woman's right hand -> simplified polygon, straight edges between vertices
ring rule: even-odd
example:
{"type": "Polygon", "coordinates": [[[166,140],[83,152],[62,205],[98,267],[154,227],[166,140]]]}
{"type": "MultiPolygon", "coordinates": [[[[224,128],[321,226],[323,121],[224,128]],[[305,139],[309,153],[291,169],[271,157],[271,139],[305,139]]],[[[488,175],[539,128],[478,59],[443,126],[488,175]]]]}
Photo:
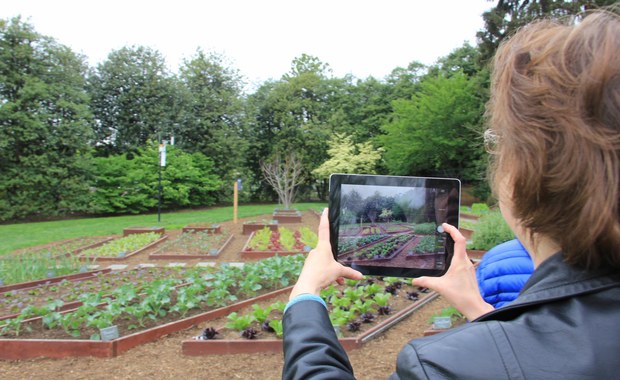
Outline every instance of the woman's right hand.
{"type": "Polygon", "coordinates": [[[329,225],[327,209],[324,209],[321,218],[318,231],[318,244],[308,255],[305,261],[300,275],[288,299],[292,299],[301,294],[312,294],[319,295],[321,290],[334,282],[343,283],[343,278],[360,280],[364,277],[360,272],[341,264],[334,259],[330,242],[329,225]]]}
{"type": "Polygon", "coordinates": [[[425,287],[435,290],[453,306],[458,310],[469,320],[474,320],[482,315],[494,310],[493,306],[485,302],[480,293],[477,281],[475,268],[466,253],[466,240],[457,228],[444,222],[442,226],[446,232],[450,234],[455,243],[454,250],[454,254],[448,271],[442,277],[423,277],[417,278],[412,281],[413,285],[425,287]]]}

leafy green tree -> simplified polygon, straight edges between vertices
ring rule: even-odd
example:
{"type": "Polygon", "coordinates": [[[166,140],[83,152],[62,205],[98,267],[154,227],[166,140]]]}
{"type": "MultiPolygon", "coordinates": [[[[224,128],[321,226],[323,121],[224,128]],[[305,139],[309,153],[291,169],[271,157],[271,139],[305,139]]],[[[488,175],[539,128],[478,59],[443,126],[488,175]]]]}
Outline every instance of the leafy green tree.
{"type": "Polygon", "coordinates": [[[391,88],[389,100],[404,99],[410,99],[419,89],[419,83],[426,75],[428,71],[428,67],[425,65],[417,61],[412,61],[406,68],[398,67],[394,69],[386,79],[391,88]]]}
{"type": "Polygon", "coordinates": [[[543,17],[562,18],[574,16],[579,19],[585,15],[584,11],[614,4],[618,0],[574,0],[570,1],[562,0],[498,0],[496,6],[483,14],[485,26],[477,35],[479,41],[480,59],[482,63],[488,62],[495,52],[500,43],[515,32],[519,28],[532,21],[543,17]]]}
{"type": "Polygon", "coordinates": [[[89,99],[85,89],[85,75],[87,67],[82,57],[78,56],[67,47],[57,43],[54,39],[38,34],[31,25],[22,22],[19,17],[9,20],[0,20],[0,173],[0,221],[35,216],[60,215],[75,212],[83,212],[89,209],[88,179],[90,174],[88,144],[92,137],[92,115],[88,109],[89,99]]]}
{"type": "Polygon", "coordinates": [[[200,152],[213,160],[216,173],[224,178],[233,178],[233,174],[243,166],[248,144],[243,137],[244,115],[244,107],[242,95],[243,83],[238,71],[227,66],[224,57],[213,53],[208,54],[199,49],[195,55],[181,66],[179,79],[186,92],[186,102],[184,106],[184,115],[175,134],[179,145],[185,150],[192,152],[200,152]]]}
{"type": "MultiPolygon", "coordinates": [[[[123,154],[95,158],[96,176],[93,188],[94,192],[94,206],[97,212],[106,213],[138,213],[152,210],[158,205],[159,153],[157,144],[151,144],[146,148],[138,148],[133,155],[123,154]]],[[[172,146],[166,146],[167,156],[166,167],[162,169],[162,207],[166,209],[184,207],[207,206],[213,205],[216,199],[215,194],[222,187],[222,181],[215,175],[212,161],[201,153],[197,152],[189,154],[172,146]]]]}
{"type": "Polygon", "coordinates": [[[394,120],[384,126],[385,135],[377,138],[385,150],[384,158],[391,173],[401,175],[448,175],[468,178],[472,176],[471,168],[480,158],[482,151],[479,137],[481,132],[479,128],[483,105],[474,88],[475,83],[460,71],[448,78],[441,75],[434,78],[428,77],[420,83],[420,91],[410,100],[394,100],[394,120]]]}
{"type": "Polygon", "coordinates": [[[110,53],[106,61],[98,65],[89,78],[89,86],[92,99],[92,107],[96,120],[96,146],[99,152],[103,154],[132,152],[141,147],[151,140],[158,141],[161,135],[164,139],[172,134],[176,120],[174,112],[177,108],[175,104],[177,97],[174,81],[167,69],[162,55],[158,51],[145,47],[124,47],[110,53]]]}
{"type": "MultiPolygon", "coordinates": [[[[321,164],[327,148],[327,140],[335,128],[329,124],[329,118],[332,113],[333,90],[336,83],[341,83],[328,77],[330,68],[314,57],[303,55],[293,61],[290,72],[286,74],[278,81],[265,83],[249,100],[251,118],[256,121],[250,126],[247,136],[251,146],[248,154],[248,161],[254,173],[260,173],[256,165],[265,158],[273,156],[280,152],[294,152],[303,165],[303,177],[307,179],[306,187],[315,185],[309,173],[321,164]]],[[[325,190],[327,186],[321,186],[321,190],[325,190]]],[[[256,189],[264,194],[270,193],[256,189]]]]}
{"type": "Polygon", "coordinates": [[[320,179],[327,179],[331,173],[346,173],[375,174],[376,165],[381,159],[381,153],[382,149],[374,149],[370,141],[358,144],[354,144],[351,137],[336,133],[328,142],[329,147],[327,153],[330,158],[311,172],[320,179]]]}

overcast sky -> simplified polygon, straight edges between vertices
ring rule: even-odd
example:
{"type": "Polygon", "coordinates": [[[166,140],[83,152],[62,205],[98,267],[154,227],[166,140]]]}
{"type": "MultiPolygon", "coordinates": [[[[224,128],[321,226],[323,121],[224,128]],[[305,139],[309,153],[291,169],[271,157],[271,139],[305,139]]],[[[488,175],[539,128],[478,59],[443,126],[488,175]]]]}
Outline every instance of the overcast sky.
{"type": "Polygon", "coordinates": [[[110,52],[125,46],[148,46],[161,52],[171,70],[176,72],[183,59],[192,57],[197,48],[222,54],[231,66],[239,70],[251,87],[270,78],[277,79],[290,70],[292,60],[304,53],[315,56],[332,68],[333,74],[339,77],[349,74],[361,79],[371,76],[381,80],[396,67],[405,67],[414,60],[430,65],[467,41],[475,45],[475,33],[483,27],[481,14],[496,4],[488,0],[374,0],[316,0],[308,1],[286,0],[177,0],[173,1],[153,0],[6,0],[0,7],[0,17],[4,19],[19,15],[40,33],[54,38],[59,42],[86,56],[90,65],[94,66],[105,59],[110,52]]]}

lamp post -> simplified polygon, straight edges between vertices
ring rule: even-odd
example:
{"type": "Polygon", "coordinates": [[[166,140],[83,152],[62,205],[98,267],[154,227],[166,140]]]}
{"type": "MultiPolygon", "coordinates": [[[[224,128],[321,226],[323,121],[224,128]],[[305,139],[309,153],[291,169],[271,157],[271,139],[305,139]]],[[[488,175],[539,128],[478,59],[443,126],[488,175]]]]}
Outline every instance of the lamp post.
{"type": "Polygon", "coordinates": [[[159,169],[158,192],[158,224],[161,220],[161,209],[162,187],[162,167],[166,167],[166,141],[162,141],[159,146],[159,169]]]}

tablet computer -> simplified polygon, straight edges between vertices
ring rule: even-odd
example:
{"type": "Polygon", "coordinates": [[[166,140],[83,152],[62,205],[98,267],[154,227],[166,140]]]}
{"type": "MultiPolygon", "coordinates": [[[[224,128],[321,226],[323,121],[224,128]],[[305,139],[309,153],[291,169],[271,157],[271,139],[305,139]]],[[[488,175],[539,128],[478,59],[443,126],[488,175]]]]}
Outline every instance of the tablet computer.
{"type": "Polygon", "coordinates": [[[453,255],[454,242],[450,235],[443,231],[442,223],[448,223],[458,228],[461,188],[459,179],[446,178],[340,174],[331,174],[329,185],[329,206],[330,240],[335,259],[345,265],[352,267],[365,275],[402,277],[441,276],[447,271],[453,255]]]}

